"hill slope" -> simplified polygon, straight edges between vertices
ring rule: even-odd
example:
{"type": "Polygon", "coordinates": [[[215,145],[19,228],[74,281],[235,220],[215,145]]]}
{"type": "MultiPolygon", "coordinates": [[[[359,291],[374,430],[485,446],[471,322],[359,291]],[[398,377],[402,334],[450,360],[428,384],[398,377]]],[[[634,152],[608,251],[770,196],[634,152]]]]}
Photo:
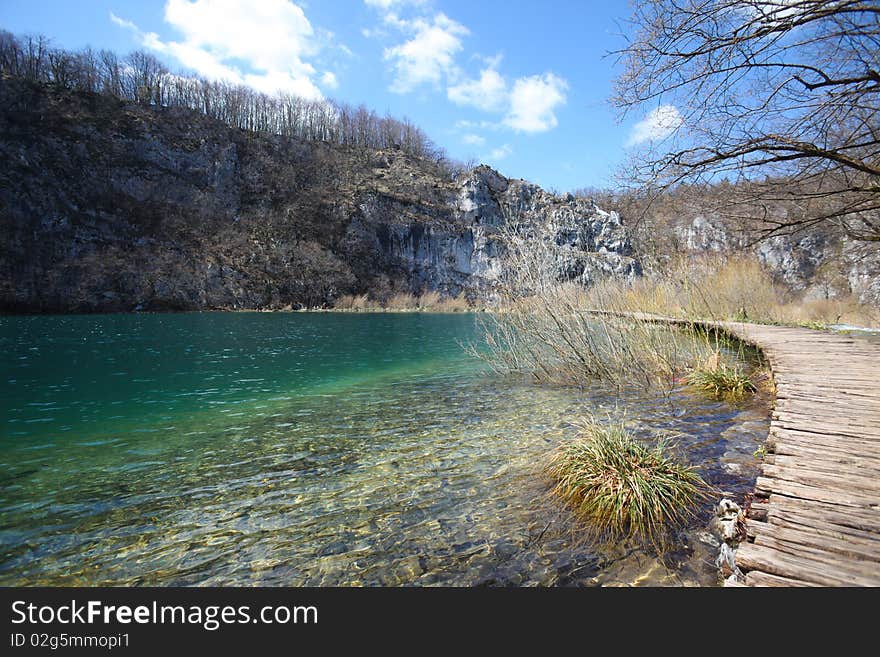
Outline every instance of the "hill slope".
{"type": "Polygon", "coordinates": [[[500,224],[552,218],[559,227],[558,238],[571,248],[566,274],[587,280],[602,275],[633,276],[639,271],[617,213],[604,213],[584,199],[554,196],[529,183],[507,179],[485,166],[451,180],[433,162],[408,156],[401,151],[357,149],[237,130],[187,109],[144,106],[97,94],[66,90],[9,78],[0,80],[0,210],[0,310],[46,312],[234,308],[277,308],[328,304],[341,294],[370,292],[379,298],[397,291],[431,290],[474,297],[488,294],[500,273],[499,246],[493,235],[500,224]]]}

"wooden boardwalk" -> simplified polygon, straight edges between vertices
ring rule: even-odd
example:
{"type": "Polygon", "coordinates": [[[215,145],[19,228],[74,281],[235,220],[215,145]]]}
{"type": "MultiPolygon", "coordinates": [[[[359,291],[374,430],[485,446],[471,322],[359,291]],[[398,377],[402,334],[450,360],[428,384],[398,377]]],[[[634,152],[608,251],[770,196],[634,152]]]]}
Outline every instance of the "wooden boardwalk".
{"type": "Polygon", "coordinates": [[[717,326],[760,348],[770,363],[777,391],[761,476],[756,480],[755,499],[748,511],[747,538],[737,549],[736,563],[746,576],[746,585],[793,586],[880,586],[880,343],[868,339],[805,329],[724,322],[717,326]]]}

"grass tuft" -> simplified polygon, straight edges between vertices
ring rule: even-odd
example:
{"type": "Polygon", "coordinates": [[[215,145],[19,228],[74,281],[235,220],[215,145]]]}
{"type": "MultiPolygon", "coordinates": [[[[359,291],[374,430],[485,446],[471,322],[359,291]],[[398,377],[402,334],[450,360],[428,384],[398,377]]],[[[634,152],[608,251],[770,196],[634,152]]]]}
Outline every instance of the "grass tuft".
{"type": "Polygon", "coordinates": [[[715,352],[703,362],[690,370],[685,377],[688,384],[718,399],[738,400],[757,391],[757,387],[747,374],[743,372],[739,365],[729,365],[722,361],[719,352],[715,352]]]}
{"type": "Polygon", "coordinates": [[[662,549],[670,532],[692,517],[697,504],[708,496],[712,488],[689,466],[677,462],[668,454],[668,444],[662,441],[650,448],[637,441],[621,421],[602,423],[591,417],[581,421],[577,437],[559,447],[552,456],[547,471],[554,482],[552,491],[570,505],[594,537],[614,541],[628,538],[662,549]]]}

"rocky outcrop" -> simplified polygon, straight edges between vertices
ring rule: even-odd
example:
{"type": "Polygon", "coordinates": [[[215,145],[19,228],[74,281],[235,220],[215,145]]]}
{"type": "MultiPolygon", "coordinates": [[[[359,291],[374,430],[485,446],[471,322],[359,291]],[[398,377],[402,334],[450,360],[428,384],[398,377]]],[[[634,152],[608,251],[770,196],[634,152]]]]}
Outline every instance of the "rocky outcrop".
{"type": "Polygon", "coordinates": [[[781,235],[758,241],[751,235],[729,229],[720,219],[698,214],[692,218],[682,217],[674,230],[679,242],[686,250],[699,253],[712,252],[727,252],[746,249],[753,251],[779,282],[806,300],[837,298],[851,295],[863,304],[880,307],[880,249],[877,244],[847,240],[836,233],[820,227],[802,231],[793,235],[781,235]]]}
{"type": "Polygon", "coordinates": [[[498,229],[510,224],[547,225],[551,236],[561,248],[558,266],[560,279],[592,283],[604,277],[633,277],[640,273],[639,264],[633,256],[624,228],[617,213],[603,211],[590,202],[570,195],[560,197],[546,192],[536,185],[520,180],[509,180],[487,166],[480,166],[461,177],[452,185],[447,203],[449,214],[440,222],[390,225],[384,220],[388,211],[372,203],[362,205],[366,226],[378,226],[378,249],[405,270],[414,288],[430,288],[454,295],[463,291],[479,296],[491,295],[503,273],[503,246],[498,237],[498,229]]]}
{"type": "Polygon", "coordinates": [[[508,223],[549,222],[564,255],[559,264],[560,276],[590,282],[605,276],[633,276],[640,272],[619,217],[579,198],[555,196],[526,181],[510,180],[484,165],[452,180],[433,162],[413,158],[398,150],[368,151],[236,130],[185,109],[145,107],[107,97],[0,79],[0,210],[0,311],[92,311],[279,307],[330,304],[341,294],[369,292],[378,297],[398,291],[437,290],[447,295],[490,296],[502,273],[502,250],[497,230],[508,223]]]}

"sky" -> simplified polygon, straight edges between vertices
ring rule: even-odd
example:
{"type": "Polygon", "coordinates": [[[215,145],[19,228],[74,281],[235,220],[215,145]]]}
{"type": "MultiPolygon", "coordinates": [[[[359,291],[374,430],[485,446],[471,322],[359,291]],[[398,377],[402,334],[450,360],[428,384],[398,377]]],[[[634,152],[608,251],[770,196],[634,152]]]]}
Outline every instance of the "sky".
{"type": "Polygon", "coordinates": [[[153,53],[173,71],[191,71],[210,78],[233,80],[269,93],[280,91],[365,105],[380,113],[409,118],[454,158],[489,164],[510,178],[523,178],[557,191],[613,186],[613,174],[629,150],[666,136],[681,121],[676,108],[666,104],[621,121],[608,101],[619,66],[612,52],[623,47],[628,11],[627,0],[481,0],[76,0],[1,0],[0,27],[18,35],[43,34],[57,47],[111,49],[122,55],[139,48],[153,53]]]}

